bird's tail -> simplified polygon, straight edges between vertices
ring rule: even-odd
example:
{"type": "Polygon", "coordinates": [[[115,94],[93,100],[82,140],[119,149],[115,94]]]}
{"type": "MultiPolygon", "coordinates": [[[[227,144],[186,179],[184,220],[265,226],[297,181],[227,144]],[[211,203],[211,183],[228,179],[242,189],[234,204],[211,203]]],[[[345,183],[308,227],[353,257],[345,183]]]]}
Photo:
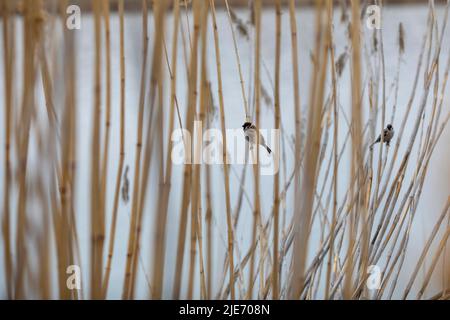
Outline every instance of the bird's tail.
{"type": "Polygon", "coordinates": [[[370,150],[372,150],[374,145],[380,142],[381,140],[379,136],[377,139],[378,140],[376,140],[369,146],[370,150]]]}

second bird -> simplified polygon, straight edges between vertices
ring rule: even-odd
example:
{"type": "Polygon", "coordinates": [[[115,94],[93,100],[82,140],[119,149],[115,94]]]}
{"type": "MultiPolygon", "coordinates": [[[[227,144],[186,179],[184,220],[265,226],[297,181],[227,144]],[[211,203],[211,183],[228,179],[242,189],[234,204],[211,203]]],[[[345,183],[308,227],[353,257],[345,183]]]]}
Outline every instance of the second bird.
{"type": "MultiPolygon", "coordinates": [[[[383,142],[385,142],[388,147],[394,135],[394,130],[392,125],[390,124],[388,124],[386,128],[383,131],[383,142]]],[[[372,149],[375,144],[381,142],[381,135],[379,135],[377,139],[370,145],[370,149],[372,149]]]]}

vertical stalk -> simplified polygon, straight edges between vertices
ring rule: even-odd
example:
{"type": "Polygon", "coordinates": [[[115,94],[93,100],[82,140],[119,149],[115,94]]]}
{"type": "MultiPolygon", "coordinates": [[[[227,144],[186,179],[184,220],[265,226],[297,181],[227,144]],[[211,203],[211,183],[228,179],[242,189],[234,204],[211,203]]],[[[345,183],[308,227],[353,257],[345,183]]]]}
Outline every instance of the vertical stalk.
{"type": "MultiPolygon", "coordinates": [[[[252,238],[252,248],[255,248],[255,249],[251,251],[248,289],[247,298],[252,300],[253,294],[254,276],[256,248],[257,243],[256,241],[258,229],[258,227],[261,223],[260,195],[259,174],[259,149],[257,146],[256,151],[256,164],[253,165],[254,179],[254,208],[253,215],[252,238]]],[[[255,58],[254,79],[255,101],[255,125],[259,128],[260,118],[261,90],[260,70],[261,64],[260,58],[261,56],[261,15],[262,0],[256,0],[254,3],[255,27],[255,58]]],[[[261,235],[264,231],[262,228],[260,228],[261,235]]],[[[247,154],[249,146],[246,146],[247,150],[246,149],[247,154]]],[[[260,247],[262,245],[260,239],[260,247]]]]}
{"type": "Polygon", "coordinates": [[[147,25],[148,17],[147,4],[147,0],[142,0],[142,17],[143,39],[142,37],[143,45],[143,62],[141,72],[139,107],[137,131],[137,138],[135,160],[135,172],[133,182],[133,187],[132,206],[127,253],[126,260],[126,265],[123,290],[122,295],[122,299],[128,299],[130,294],[133,251],[135,242],[137,213],[139,191],[140,171],[140,161],[142,149],[143,123],[145,98],[145,91],[147,75],[148,36],[147,25]]]}
{"type": "MultiPolygon", "coordinates": [[[[184,136],[185,156],[184,177],[183,188],[183,192],[180,215],[180,221],[177,248],[177,253],[175,275],[173,291],[174,299],[178,299],[180,295],[180,291],[182,278],[182,270],[184,259],[184,250],[185,246],[188,210],[191,195],[192,173],[192,168],[191,155],[192,149],[191,142],[186,135],[184,136]]],[[[189,134],[193,132],[193,127],[194,117],[197,95],[198,55],[198,43],[200,23],[199,2],[194,0],[192,5],[194,13],[194,36],[191,49],[191,56],[189,66],[188,79],[188,102],[186,116],[186,129],[189,134]]],[[[192,282],[193,272],[192,266],[190,266],[189,279],[188,281],[192,282]]],[[[192,253],[191,249],[191,260],[193,262],[192,253]]],[[[191,234],[193,225],[191,223],[191,234]]],[[[190,291],[188,287],[188,296],[190,291]]]]}
{"type": "MultiPolygon", "coordinates": [[[[164,165],[163,136],[164,125],[163,121],[164,117],[163,76],[163,47],[165,32],[165,17],[167,5],[167,1],[160,1],[153,1],[153,10],[155,17],[155,28],[156,32],[153,49],[153,56],[150,89],[150,118],[148,123],[147,134],[145,149],[145,156],[143,160],[143,173],[140,192],[139,216],[137,232],[139,232],[136,243],[135,256],[134,255],[133,288],[135,282],[137,263],[137,256],[139,252],[141,226],[144,206],[150,179],[149,179],[152,154],[153,140],[153,136],[156,135],[156,145],[155,150],[157,154],[156,159],[159,171],[157,194],[162,194],[164,189],[164,165]],[[155,108],[157,113],[156,117],[155,134],[152,134],[152,113],[155,108]],[[155,98],[156,94],[158,98],[158,102],[155,107],[155,98]]],[[[152,286],[151,299],[161,299],[163,288],[165,253],[167,211],[158,211],[155,218],[153,242],[153,255],[152,259],[153,265],[152,286]]]]}
{"type": "Polygon", "coordinates": [[[100,162],[100,150],[101,146],[100,139],[101,99],[101,19],[101,11],[100,2],[96,1],[93,4],[94,14],[95,36],[95,48],[94,93],[93,118],[91,148],[91,170],[90,174],[91,180],[91,269],[91,298],[96,299],[101,298],[101,290],[103,250],[104,236],[104,216],[101,203],[102,199],[101,191],[100,162]]]}
{"type": "Polygon", "coordinates": [[[23,78],[24,83],[23,88],[22,107],[20,111],[20,121],[18,126],[17,135],[18,163],[19,161],[18,174],[18,192],[17,215],[16,242],[16,263],[15,286],[14,299],[25,299],[25,289],[24,284],[27,271],[28,261],[28,257],[26,245],[26,227],[28,222],[27,213],[27,202],[29,194],[27,180],[27,169],[30,135],[30,130],[32,117],[35,107],[35,88],[36,70],[35,55],[38,38],[42,26],[35,15],[42,7],[42,1],[27,1],[25,5],[30,9],[25,12],[23,20],[24,39],[23,78]]]}
{"type": "MultiPolygon", "coordinates": [[[[279,263],[278,258],[279,226],[279,170],[277,170],[274,176],[274,210],[273,214],[274,222],[273,258],[272,273],[272,295],[273,299],[279,299],[279,269],[278,271],[279,263]]],[[[276,130],[280,130],[280,67],[281,45],[281,0],[276,0],[276,47],[275,60],[275,90],[274,94],[275,98],[275,106],[274,125],[276,130]]],[[[279,158],[278,151],[278,141],[275,141],[274,148],[274,156],[279,158]]]]}
{"type": "Polygon", "coordinates": [[[112,215],[112,220],[109,235],[110,235],[107,260],[104,279],[103,277],[103,298],[106,298],[109,283],[112,261],[114,250],[117,216],[119,201],[120,190],[122,173],[124,164],[125,152],[125,65],[124,42],[124,0],[119,0],[118,5],[120,24],[120,140],[119,163],[116,176],[115,194],[114,199],[112,215]]]}
{"type": "Polygon", "coordinates": [[[13,75],[14,65],[14,30],[13,25],[14,21],[10,19],[10,1],[2,1],[2,21],[3,37],[4,69],[5,67],[4,76],[4,125],[5,142],[4,163],[5,167],[4,170],[3,205],[2,228],[2,233],[4,249],[5,262],[5,280],[7,291],[7,298],[13,299],[13,267],[11,247],[10,205],[11,166],[10,154],[11,146],[11,135],[12,115],[13,105],[12,100],[14,79],[13,75]]]}
{"type": "MultiPolygon", "coordinates": [[[[363,187],[364,181],[362,150],[362,114],[361,87],[361,62],[360,23],[360,10],[359,1],[352,0],[351,4],[352,12],[352,27],[351,31],[352,49],[352,84],[351,88],[352,98],[352,152],[351,175],[351,181],[357,180],[357,187],[355,190],[352,182],[351,187],[351,194],[358,193],[358,199],[350,215],[349,241],[348,254],[348,261],[346,269],[346,276],[344,286],[344,298],[350,299],[353,293],[353,283],[354,257],[352,253],[355,245],[357,229],[358,222],[360,215],[363,220],[362,226],[363,230],[363,248],[362,257],[367,256],[367,242],[368,238],[366,226],[366,208],[360,204],[363,202],[360,191],[363,187]]],[[[363,269],[365,273],[365,264],[363,264],[363,269]]]]}
{"type": "MultiPolygon", "coordinates": [[[[210,0],[212,16],[214,35],[215,50],[218,85],[218,89],[220,112],[220,117],[223,140],[223,146],[222,155],[224,175],[225,193],[226,206],[228,235],[228,246],[229,268],[229,278],[231,299],[235,300],[234,271],[234,263],[233,242],[234,238],[233,233],[233,229],[231,213],[229,179],[227,155],[227,145],[225,121],[225,109],[223,97],[220,50],[218,35],[214,1],[210,0]]],[[[245,91],[243,91],[245,97],[245,91]]]]}
{"type": "Polygon", "coordinates": [[[203,252],[202,230],[201,217],[201,187],[200,185],[202,164],[195,163],[196,159],[202,161],[202,142],[203,124],[205,119],[206,105],[206,98],[209,88],[207,78],[207,71],[206,67],[207,59],[207,31],[208,7],[208,1],[203,1],[201,9],[201,25],[200,23],[202,49],[201,50],[201,66],[200,93],[199,112],[196,117],[196,118],[200,120],[200,128],[198,128],[194,141],[194,175],[193,183],[192,204],[191,209],[192,213],[191,218],[195,225],[195,236],[194,241],[197,240],[199,253],[200,288],[201,296],[202,300],[206,298],[206,283],[204,275],[203,252]]]}
{"type": "Polygon", "coordinates": [[[333,109],[333,127],[334,131],[333,138],[333,154],[334,158],[333,165],[334,163],[333,176],[333,209],[330,233],[330,249],[327,266],[325,293],[325,299],[329,298],[330,287],[331,283],[331,271],[334,259],[334,248],[335,234],[337,219],[337,193],[338,171],[338,113],[337,98],[336,79],[335,56],[333,42],[333,3],[330,1],[327,6],[328,18],[330,22],[328,30],[330,41],[329,51],[330,55],[330,61],[332,80],[332,87],[333,93],[332,97],[333,109]]]}
{"type": "MultiPolygon", "coordinates": [[[[105,221],[105,214],[107,198],[107,182],[108,170],[109,148],[110,141],[111,111],[111,61],[110,28],[110,5],[109,0],[102,0],[102,14],[104,21],[104,28],[105,44],[106,48],[105,53],[105,66],[106,72],[105,76],[106,86],[106,95],[105,102],[106,106],[104,135],[103,144],[103,158],[100,156],[102,162],[101,167],[101,173],[100,180],[101,178],[100,201],[100,213],[103,217],[102,220],[105,221]]],[[[100,237],[104,239],[105,237],[104,230],[105,232],[104,226],[100,237]]]]}
{"type": "Polygon", "coordinates": [[[317,168],[320,150],[320,144],[322,133],[321,123],[323,115],[321,111],[323,108],[325,85],[327,66],[327,50],[329,43],[328,32],[324,34],[324,22],[323,15],[324,1],[318,1],[316,5],[316,40],[314,56],[314,61],[315,67],[319,70],[314,70],[312,76],[312,88],[310,91],[310,97],[308,121],[308,125],[305,149],[306,158],[301,182],[302,198],[301,207],[295,213],[294,242],[293,275],[289,295],[291,299],[297,299],[301,294],[305,286],[305,280],[306,262],[310,237],[310,229],[313,205],[317,181],[317,168]]]}

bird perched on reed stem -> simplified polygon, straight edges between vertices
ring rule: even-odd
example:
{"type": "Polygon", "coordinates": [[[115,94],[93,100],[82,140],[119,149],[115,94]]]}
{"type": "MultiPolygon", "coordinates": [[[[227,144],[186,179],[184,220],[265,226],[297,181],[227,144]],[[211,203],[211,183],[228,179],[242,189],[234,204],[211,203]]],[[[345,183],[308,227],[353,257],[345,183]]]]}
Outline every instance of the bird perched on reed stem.
{"type": "Polygon", "coordinates": [[[257,136],[259,133],[259,144],[265,148],[269,154],[272,152],[270,148],[266,145],[264,137],[261,135],[255,125],[254,125],[250,122],[246,122],[242,125],[245,137],[246,140],[253,145],[257,143],[257,136]]]}
{"type": "MultiPolygon", "coordinates": [[[[383,142],[385,142],[388,147],[394,135],[394,130],[392,125],[390,124],[388,124],[386,128],[383,131],[383,142]]],[[[381,142],[381,135],[379,135],[377,139],[370,145],[370,149],[372,150],[374,145],[377,143],[381,142]]]]}

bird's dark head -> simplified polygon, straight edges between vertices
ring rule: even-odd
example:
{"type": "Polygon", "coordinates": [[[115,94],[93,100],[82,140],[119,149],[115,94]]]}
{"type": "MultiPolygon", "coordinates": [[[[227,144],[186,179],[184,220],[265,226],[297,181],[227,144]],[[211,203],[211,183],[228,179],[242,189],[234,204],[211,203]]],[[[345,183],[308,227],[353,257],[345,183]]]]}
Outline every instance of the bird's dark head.
{"type": "Polygon", "coordinates": [[[252,125],[251,122],[246,122],[242,125],[243,129],[244,130],[245,130],[251,126],[252,125]]]}
{"type": "Polygon", "coordinates": [[[390,124],[388,124],[387,127],[388,130],[393,130],[393,126],[390,124]]]}

